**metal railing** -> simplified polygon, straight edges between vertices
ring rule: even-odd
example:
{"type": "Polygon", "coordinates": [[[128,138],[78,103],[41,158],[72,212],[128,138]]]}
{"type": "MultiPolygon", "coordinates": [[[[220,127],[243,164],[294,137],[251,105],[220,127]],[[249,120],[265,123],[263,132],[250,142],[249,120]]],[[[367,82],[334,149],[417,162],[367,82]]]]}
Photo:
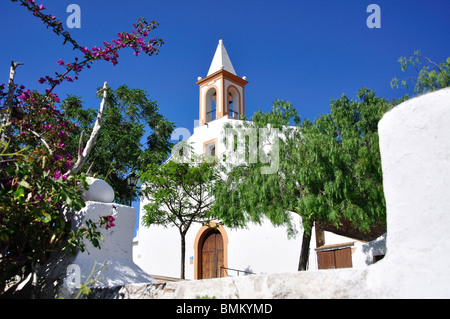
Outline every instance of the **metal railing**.
{"type": "Polygon", "coordinates": [[[239,117],[239,113],[230,109],[229,112],[229,116],[230,116],[235,119],[240,119],[239,117]]]}
{"type": "Polygon", "coordinates": [[[216,109],[215,109],[213,110],[212,110],[208,112],[206,112],[206,117],[205,121],[206,123],[211,122],[211,121],[216,119],[216,109]]]}
{"type": "MultiPolygon", "coordinates": [[[[205,122],[207,123],[212,121],[216,119],[216,109],[206,112],[206,117],[205,122]]],[[[231,110],[229,110],[229,116],[233,118],[234,119],[240,119],[239,114],[238,112],[231,110]]]]}
{"type": "Polygon", "coordinates": [[[238,277],[241,272],[247,274],[256,274],[250,271],[242,270],[241,270],[230,268],[228,268],[221,266],[220,269],[223,276],[224,274],[226,275],[221,277],[230,276],[227,271],[229,270],[237,272],[237,275],[238,277]]]}

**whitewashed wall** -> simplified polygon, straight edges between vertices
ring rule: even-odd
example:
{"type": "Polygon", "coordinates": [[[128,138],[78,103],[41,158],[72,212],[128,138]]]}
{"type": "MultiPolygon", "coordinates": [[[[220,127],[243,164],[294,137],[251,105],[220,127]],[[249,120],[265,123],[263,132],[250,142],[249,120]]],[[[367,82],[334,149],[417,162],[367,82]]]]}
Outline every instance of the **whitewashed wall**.
{"type": "Polygon", "coordinates": [[[383,174],[383,183],[387,208],[387,254],[373,273],[372,280],[380,285],[389,285],[392,294],[404,297],[450,297],[450,145],[450,87],[406,101],[385,115],[379,124],[380,145],[383,174]]]}

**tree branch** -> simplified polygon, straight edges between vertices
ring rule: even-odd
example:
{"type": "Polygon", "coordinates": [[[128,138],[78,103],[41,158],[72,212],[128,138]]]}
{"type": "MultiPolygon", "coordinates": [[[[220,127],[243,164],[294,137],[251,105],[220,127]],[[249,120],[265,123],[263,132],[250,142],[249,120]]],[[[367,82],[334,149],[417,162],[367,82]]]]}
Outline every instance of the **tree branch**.
{"type": "Polygon", "coordinates": [[[28,131],[30,132],[41,140],[41,141],[47,149],[49,151],[50,155],[53,155],[53,151],[52,150],[46,141],[42,136],[43,135],[41,135],[34,131],[29,129],[28,131]]]}
{"type": "Polygon", "coordinates": [[[94,127],[83,151],[81,151],[82,139],[84,135],[83,131],[81,136],[80,141],[78,152],[78,157],[76,162],[74,166],[68,171],[64,175],[66,176],[72,173],[73,174],[78,173],[88,158],[97,138],[101,128],[101,122],[106,101],[107,93],[107,82],[104,82],[103,90],[103,96],[94,126],[94,127]]]}
{"type": "Polygon", "coordinates": [[[10,73],[8,83],[8,91],[7,96],[4,107],[2,111],[1,118],[1,125],[2,129],[0,133],[1,134],[0,139],[1,145],[4,145],[9,138],[11,133],[11,110],[13,106],[13,100],[14,92],[17,86],[14,82],[16,69],[18,65],[23,65],[23,63],[11,61],[10,73]]]}

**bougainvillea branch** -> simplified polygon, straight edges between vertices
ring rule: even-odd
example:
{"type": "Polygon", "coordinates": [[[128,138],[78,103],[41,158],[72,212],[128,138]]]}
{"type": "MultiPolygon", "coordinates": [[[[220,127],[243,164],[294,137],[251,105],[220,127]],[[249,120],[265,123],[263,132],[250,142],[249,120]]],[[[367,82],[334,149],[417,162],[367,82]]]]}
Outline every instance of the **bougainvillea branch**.
{"type": "Polygon", "coordinates": [[[79,45],[63,27],[62,22],[52,15],[43,13],[46,8],[42,5],[36,4],[34,0],[10,0],[14,2],[18,1],[37,17],[41,20],[43,24],[52,29],[54,33],[64,38],[63,44],[70,43],[74,49],[79,51],[84,55],[81,59],[76,57],[74,62],[70,63],[66,63],[61,59],[57,61],[57,64],[65,67],[65,71],[60,73],[56,72],[56,77],[52,77],[48,76],[39,78],[38,82],[42,84],[47,83],[51,86],[46,93],[52,92],[54,88],[65,80],[72,82],[78,79],[78,75],[85,67],[90,69],[90,65],[96,60],[102,60],[109,61],[114,65],[118,64],[119,50],[128,47],[133,49],[136,57],[142,52],[150,56],[159,53],[159,49],[164,43],[163,39],[155,38],[145,40],[148,36],[150,31],[154,29],[159,25],[156,21],[147,22],[145,18],[138,19],[137,23],[133,24],[134,29],[131,33],[125,32],[119,32],[116,38],[109,43],[104,41],[102,46],[99,47],[95,46],[90,49],[84,46],[79,45]],[[73,72],[73,77],[68,74],[73,72]]]}

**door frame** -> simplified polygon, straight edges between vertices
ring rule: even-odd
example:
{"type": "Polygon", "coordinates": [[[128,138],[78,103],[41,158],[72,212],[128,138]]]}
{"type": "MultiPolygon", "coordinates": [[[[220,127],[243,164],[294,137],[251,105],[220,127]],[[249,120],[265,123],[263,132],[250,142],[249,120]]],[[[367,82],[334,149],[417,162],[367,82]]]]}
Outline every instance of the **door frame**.
{"type": "Polygon", "coordinates": [[[218,230],[222,236],[223,244],[223,259],[224,267],[228,269],[228,236],[225,230],[222,225],[215,221],[211,221],[208,225],[201,227],[196,236],[194,242],[194,280],[201,279],[202,270],[201,272],[202,247],[203,243],[207,236],[209,231],[213,228],[218,230]]]}

